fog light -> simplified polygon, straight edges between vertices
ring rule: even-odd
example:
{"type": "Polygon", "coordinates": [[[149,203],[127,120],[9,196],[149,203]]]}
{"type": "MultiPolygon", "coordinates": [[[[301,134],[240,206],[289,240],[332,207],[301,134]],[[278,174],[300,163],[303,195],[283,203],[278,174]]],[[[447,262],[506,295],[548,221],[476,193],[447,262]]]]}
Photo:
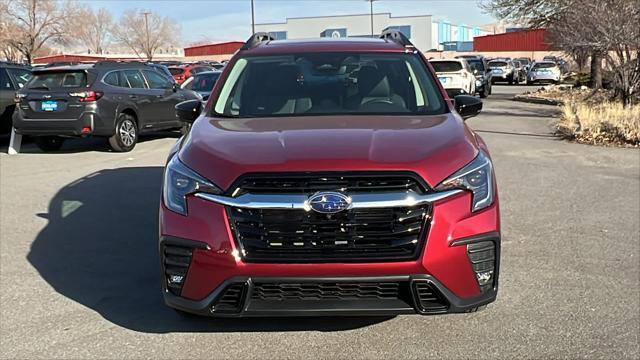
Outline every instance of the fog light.
{"type": "Polygon", "coordinates": [[[184,276],[178,275],[171,275],[169,278],[169,282],[173,284],[180,284],[183,282],[184,278],[184,276]]]}
{"type": "Polygon", "coordinates": [[[478,284],[481,286],[487,285],[492,283],[493,271],[489,271],[485,272],[480,272],[476,273],[478,284]]]}
{"type": "Polygon", "coordinates": [[[494,284],[494,279],[493,275],[495,270],[496,262],[496,256],[497,256],[495,244],[493,241],[482,241],[480,242],[472,243],[467,245],[467,252],[479,286],[481,291],[484,292],[490,290],[494,284]]]}

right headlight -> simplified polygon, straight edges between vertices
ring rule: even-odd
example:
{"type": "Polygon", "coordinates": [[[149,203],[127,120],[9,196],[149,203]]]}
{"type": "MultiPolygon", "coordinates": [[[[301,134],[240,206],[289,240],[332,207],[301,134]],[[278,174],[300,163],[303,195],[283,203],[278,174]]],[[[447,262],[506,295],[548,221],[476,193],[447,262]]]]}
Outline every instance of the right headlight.
{"type": "Polygon", "coordinates": [[[434,188],[437,191],[456,189],[464,189],[472,192],[472,204],[471,211],[477,211],[483,209],[489,206],[493,203],[494,194],[492,162],[484,152],[480,151],[476,158],[464,167],[445,180],[439,185],[434,188]]]}
{"type": "Polygon", "coordinates": [[[165,170],[163,188],[163,200],[166,207],[175,212],[183,215],[187,215],[187,196],[197,192],[204,192],[216,194],[220,194],[221,190],[203,177],[183,164],[178,158],[176,153],[168,163],[165,170]]]}

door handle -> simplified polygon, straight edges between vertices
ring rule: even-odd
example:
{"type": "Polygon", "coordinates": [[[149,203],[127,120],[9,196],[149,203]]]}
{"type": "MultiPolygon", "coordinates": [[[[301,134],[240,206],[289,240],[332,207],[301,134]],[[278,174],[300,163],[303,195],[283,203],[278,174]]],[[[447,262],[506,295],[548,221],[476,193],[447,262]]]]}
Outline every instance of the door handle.
{"type": "Polygon", "coordinates": [[[137,99],[137,96],[135,95],[129,95],[129,98],[133,100],[137,99]]]}

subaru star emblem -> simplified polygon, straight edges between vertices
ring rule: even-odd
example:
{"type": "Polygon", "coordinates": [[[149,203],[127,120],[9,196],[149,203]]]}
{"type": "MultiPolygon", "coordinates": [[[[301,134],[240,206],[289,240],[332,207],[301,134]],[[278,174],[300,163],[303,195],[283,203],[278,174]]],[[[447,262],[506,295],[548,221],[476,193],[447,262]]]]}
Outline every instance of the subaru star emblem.
{"type": "Polygon", "coordinates": [[[320,192],[313,195],[307,200],[306,204],[310,210],[313,210],[319,213],[332,214],[348,209],[351,203],[351,199],[349,196],[336,192],[320,192]]]}

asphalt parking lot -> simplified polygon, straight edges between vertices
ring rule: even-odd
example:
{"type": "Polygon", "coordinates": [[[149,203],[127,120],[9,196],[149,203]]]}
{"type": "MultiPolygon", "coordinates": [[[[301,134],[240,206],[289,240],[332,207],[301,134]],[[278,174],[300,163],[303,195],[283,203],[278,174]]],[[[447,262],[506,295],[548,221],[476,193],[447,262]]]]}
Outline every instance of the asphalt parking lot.
{"type": "Polygon", "coordinates": [[[44,154],[28,143],[19,156],[0,155],[0,240],[1,358],[353,358],[574,358],[578,357],[633,358],[640,357],[640,150],[596,147],[565,142],[552,136],[553,107],[515,102],[508,99],[528,86],[496,86],[481,115],[469,121],[491,147],[500,188],[503,234],[499,300],[479,313],[435,316],[400,316],[392,318],[314,318],[226,320],[182,317],[162,304],[157,249],[157,210],[164,157],[177,136],[146,138],[130,153],[111,153],[102,141],[71,141],[58,153],[44,154]]]}

